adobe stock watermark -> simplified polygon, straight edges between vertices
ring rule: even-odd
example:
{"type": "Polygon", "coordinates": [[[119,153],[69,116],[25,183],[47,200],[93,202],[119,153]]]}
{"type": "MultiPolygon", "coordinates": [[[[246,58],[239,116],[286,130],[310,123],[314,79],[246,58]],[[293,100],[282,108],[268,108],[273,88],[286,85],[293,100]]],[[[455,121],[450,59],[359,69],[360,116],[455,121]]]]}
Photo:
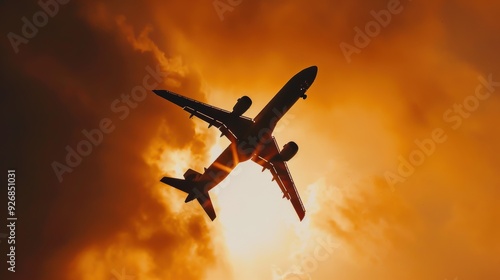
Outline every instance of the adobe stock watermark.
{"type": "MultiPolygon", "coordinates": [[[[82,139],[73,147],[69,145],[65,146],[66,154],[63,163],[56,161],[51,162],[51,166],[59,182],[63,182],[63,174],[72,172],[82,163],[84,158],[89,156],[95,148],[99,146],[103,141],[106,135],[112,133],[116,127],[115,123],[111,117],[104,117],[99,122],[97,127],[89,130],[85,129],[81,131],[82,135],[82,139]]],[[[113,100],[110,105],[110,111],[115,114],[117,118],[121,121],[125,120],[130,114],[133,109],[137,108],[140,102],[144,101],[150,92],[158,86],[169,74],[162,71],[160,65],[157,65],[155,70],[148,65],[145,69],[147,73],[142,80],[142,84],[132,88],[130,94],[121,94],[120,98],[113,100]]]]}
{"type": "MultiPolygon", "coordinates": [[[[277,124],[275,129],[274,129],[273,133],[279,133],[282,131],[284,131],[285,127],[287,127],[290,123],[290,122],[296,118],[295,114],[288,112],[283,116],[277,124]]],[[[274,112],[277,114],[278,114],[276,111],[274,112]]]]}
{"type": "Polygon", "coordinates": [[[315,272],[319,268],[320,264],[326,261],[333,255],[334,251],[341,246],[333,241],[331,236],[328,235],[323,237],[318,237],[315,241],[314,245],[305,252],[301,253],[297,257],[296,264],[291,266],[285,271],[278,269],[274,272],[277,274],[277,279],[282,280],[303,280],[312,279],[311,274],[315,272]]]}
{"type": "MultiPolygon", "coordinates": [[[[421,166],[426,160],[426,159],[434,154],[438,145],[443,143],[449,138],[444,128],[437,127],[433,130],[428,138],[421,140],[416,138],[414,141],[416,147],[411,151],[407,157],[400,155],[398,157],[399,164],[396,172],[386,171],[384,175],[387,182],[391,187],[393,191],[396,184],[405,182],[415,172],[417,167],[421,166]]],[[[474,94],[469,95],[460,103],[456,103],[450,108],[443,113],[443,121],[449,125],[452,130],[457,130],[462,126],[464,119],[468,119],[479,107],[481,102],[483,102],[490,98],[492,93],[496,92],[496,88],[500,87],[500,82],[493,81],[492,74],[489,74],[486,80],[483,76],[478,76],[479,84],[476,86],[474,94]]]]}
{"type": "Polygon", "coordinates": [[[38,3],[40,9],[32,15],[31,20],[24,16],[21,18],[22,24],[20,35],[14,32],[10,32],[6,35],[15,53],[19,53],[19,46],[22,44],[28,44],[29,40],[34,38],[38,33],[40,28],[45,27],[48,23],[50,18],[55,17],[59,12],[61,5],[67,4],[71,0],[39,0],[38,3]]]}
{"type": "Polygon", "coordinates": [[[379,35],[381,33],[382,29],[387,27],[391,23],[393,16],[399,14],[403,11],[404,7],[399,0],[390,0],[387,4],[386,8],[379,11],[371,10],[370,13],[374,20],[368,21],[365,25],[363,30],[359,26],[354,27],[355,34],[353,38],[353,45],[345,42],[340,42],[339,46],[347,62],[349,63],[352,61],[351,57],[354,53],[358,54],[371,43],[372,39],[379,35]]]}
{"type": "Polygon", "coordinates": [[[234,11],[235,7],[239,6],[243,1],[244,0],[214,0],[212,3],[217,14],[220,20],[220,21],[224,21],[224,13],[234,11]]]}
{"type": "Polygon", "coordinates": [[[112,273],[113,277],[112,276],[111,280],[134,280],[135,278],[135,276],[127,274],[126,270],[123,267],[119,273],[116,269],[113,269],[111,273],[112,273]]]}

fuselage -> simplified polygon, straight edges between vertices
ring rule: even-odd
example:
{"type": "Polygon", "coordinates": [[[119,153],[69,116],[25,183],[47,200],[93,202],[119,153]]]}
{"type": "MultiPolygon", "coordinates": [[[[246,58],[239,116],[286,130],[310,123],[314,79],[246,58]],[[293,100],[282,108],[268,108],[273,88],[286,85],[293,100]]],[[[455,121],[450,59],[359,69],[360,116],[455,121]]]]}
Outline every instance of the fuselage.
{"type": "Polygon", "coordinates": [[[198,179],[200,181],[210,182],[207,186],[206,191],[214,187],[228,176],[231,171],[241,162],[248,160],[254,156],[259,149],[264,149],[266,145],[272,142],[272,133],[278,122],[298,100],[300,98],[306,98],[305,93],[316,77],[317,71],[317,66],[312,66],[301,71],[291,78],[283,87],[257,115],[253,120],[253,124],[245,135],[230,144],[221,154],[205,171],[198,179]]]}

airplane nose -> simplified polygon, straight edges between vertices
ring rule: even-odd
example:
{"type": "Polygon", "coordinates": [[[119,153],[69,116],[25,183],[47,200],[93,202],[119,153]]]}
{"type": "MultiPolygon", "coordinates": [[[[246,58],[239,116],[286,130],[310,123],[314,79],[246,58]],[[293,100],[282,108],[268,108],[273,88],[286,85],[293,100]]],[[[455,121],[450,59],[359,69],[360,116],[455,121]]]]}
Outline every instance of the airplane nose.
{"type": "Polygon", "coordinates": [[[305,93],[310,86],[311,86],[315,79],[317,74],[318,68],[317,66],[311,66],[307,68],[306,68],[299,73],[296,77],[297,77],[297,81],[298,83],[299,81],[300,85],[301,98],[306,99],[307,95],[305,93]]]}
{"type": "Polygon", "coordinates": [[[311,66],[304,69],[295,75],[294,78],[298,78],[296,79],[301,80],[305,79],[311,81],[311,82],[314,81],[318,71],[318,67],[316,66],[311,66]]]}
{"type": "Polygon", "coordinates": [[[316,66],[312,66],[308,68],[308,72],[310,72],[313,77],[316,77],[318,71],[318,67],[316,66]]]}

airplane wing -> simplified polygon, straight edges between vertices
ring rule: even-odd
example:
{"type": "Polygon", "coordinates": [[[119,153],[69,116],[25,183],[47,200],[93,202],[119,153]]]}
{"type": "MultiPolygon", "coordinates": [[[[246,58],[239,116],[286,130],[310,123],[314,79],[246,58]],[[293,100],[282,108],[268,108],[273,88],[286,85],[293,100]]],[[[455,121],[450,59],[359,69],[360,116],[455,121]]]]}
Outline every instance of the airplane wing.
{"type": "Polygon", "coordinates": [[[273,176],[273,180],[275,180],[278,184],[283,193],[283,198],[290,200],[294,208],[298,215],[300,220],[304,219],[305,213],[305,209],[285,161],[272,159],[279,154],[279,148],[274,137],[272,137],[273,143],[268,144],[265,148],[258,152],[257,156],[253,157],[252,160],[263,167],[265,169],[269,169],[273,176]]]}
{"type": "Polygon", "coordinates": [[[187,97],[182,96],[173,92],[166,90],[153,90],[154,93],[183,108],[183,109],[191,114],[190,118],[196,116],[209,124],[209,127],[213,126],[219,129],[223,135],[227,137],[231,142],[235,142],[237,139],[242,137],[243,135],[253,123],[252,119],[242,116],[238,116],[230,112],[187,97]]]}

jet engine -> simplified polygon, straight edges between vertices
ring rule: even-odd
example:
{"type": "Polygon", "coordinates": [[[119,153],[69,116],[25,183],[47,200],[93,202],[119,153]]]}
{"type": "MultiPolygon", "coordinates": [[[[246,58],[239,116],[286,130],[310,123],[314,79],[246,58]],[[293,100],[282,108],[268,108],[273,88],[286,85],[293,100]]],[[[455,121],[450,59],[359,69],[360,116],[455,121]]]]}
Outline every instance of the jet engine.
{"type": "Polygon", "coordinates": [[[252,103],[252,101],[248,96],[244,96],[240,98],[239,98],[233,108],[233,109],[232,113],[238,116],[240,116],[246,112],[250,107],[252,103]]]}
{"type": "Polygon", "coordinates": [[[288,161],[296,154],[298,150],[298,146],[295,142],[291,141],[286,144],[285,144],[283,148],[280,152],[279,155],[280,159],[284,161],[288,161]]]}

